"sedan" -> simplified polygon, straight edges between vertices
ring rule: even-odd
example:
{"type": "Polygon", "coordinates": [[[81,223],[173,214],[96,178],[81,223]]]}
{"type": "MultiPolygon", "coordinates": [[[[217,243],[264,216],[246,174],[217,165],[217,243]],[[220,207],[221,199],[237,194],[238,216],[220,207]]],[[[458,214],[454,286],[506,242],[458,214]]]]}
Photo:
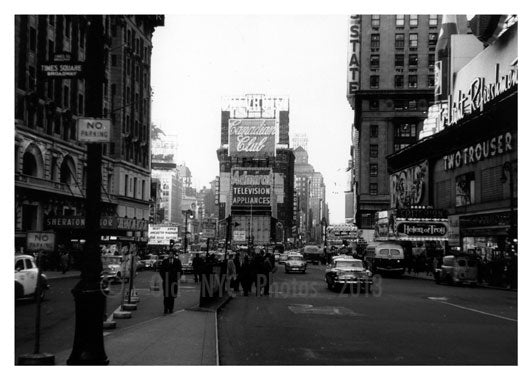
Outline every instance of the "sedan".
{"type": "Polygon", "coordinates": [[[303,257],[304,256],[298,255],[289,255],[285,263],[285,273],[294,273],[292,272],[305,273],[306,271],[306,262],[303,257]]]}

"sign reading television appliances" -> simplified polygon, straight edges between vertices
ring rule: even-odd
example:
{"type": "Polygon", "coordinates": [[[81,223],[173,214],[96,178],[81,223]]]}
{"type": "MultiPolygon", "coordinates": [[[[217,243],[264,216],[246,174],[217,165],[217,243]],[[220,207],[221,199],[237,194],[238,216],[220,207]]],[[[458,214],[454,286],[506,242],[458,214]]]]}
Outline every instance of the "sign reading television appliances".
{"type": "Polygon", "coordinates": [[[232,197],[232,206],[240,208],[271,208],[272,182],[272,172],[270,168],[266,169],[262,168],[233,168],[231,177],[232,197]]]}
{"type": "Polygon", "coordinates": [[[229,119],[229,155],[237,157],[264,157],[275,156],[276,140],[276,130],[275,119],[229,119]]]}

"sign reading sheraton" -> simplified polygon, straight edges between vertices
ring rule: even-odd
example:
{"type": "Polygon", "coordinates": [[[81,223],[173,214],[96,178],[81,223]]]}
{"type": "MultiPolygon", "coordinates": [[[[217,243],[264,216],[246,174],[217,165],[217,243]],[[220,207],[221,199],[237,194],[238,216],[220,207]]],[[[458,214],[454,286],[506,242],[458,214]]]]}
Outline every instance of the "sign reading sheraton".
{"type": "Polygon", "coordinates": [[[272,174],[271,169],[257,168],[234,168],[232,171],[231,181],[232,193],[232,203],[233,207],[271,207],[272,174]]]}
{"type": "Polygon", "coordinates": [[[275,156],[276,130],[275,119],[229,119],[229,155],[242,157],[257,156],[275,156]]]}

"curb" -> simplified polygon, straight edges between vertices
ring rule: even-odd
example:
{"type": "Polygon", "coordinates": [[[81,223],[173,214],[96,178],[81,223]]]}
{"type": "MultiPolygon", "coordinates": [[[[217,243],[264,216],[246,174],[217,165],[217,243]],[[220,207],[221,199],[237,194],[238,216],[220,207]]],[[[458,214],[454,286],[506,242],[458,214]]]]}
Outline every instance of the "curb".
{"type": "Polygon", "coordinates": [[[216,313],[216,312],[228,303],[232,297],[228,295],[227,295],[221,298],[221,300],[216,302],[213,306],[209,307],[200,307],[198,303],[198,305],[187,308],[184,310],[191,311],[212,312],[216,313]]]}
{"type": "MultiPolygon", "coordinates": [[[[490,286],[490,285],[477,284],[476,287],[481,288],[499,290],[510,291],[517,292],[517,289],[515,289],[503,287],[490,286]]],[[[426,280],[431,281],[435,283],[435,281],[433,277],[428,278],[426,277],[421,277],[412,275],[404,274],[403,277],[405,277],[413,279],[426,280]]]]}
{"type": "Polygon", "coordinates": [[[66,275],[59,274],[52,276],[51,276],[45,272],[44,274],[46,275],[48,281],[59,280],[63,279],[80,278],[81,276],[81,274],[80,273],[68,274],[64,274],[66,275]]]}

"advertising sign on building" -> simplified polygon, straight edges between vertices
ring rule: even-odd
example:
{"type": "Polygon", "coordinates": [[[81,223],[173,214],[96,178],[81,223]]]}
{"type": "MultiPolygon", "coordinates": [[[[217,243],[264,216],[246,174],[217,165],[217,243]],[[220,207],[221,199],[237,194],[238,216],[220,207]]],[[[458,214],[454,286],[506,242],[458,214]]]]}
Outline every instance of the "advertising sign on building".
{"type": "Polygon", "coordinates": [[[349,100],[354,97],[356,91],[360,89],[360,53],[361,41],[360,37],[361,25],[361,15],[351,15],[349,21],[349,28],[348,67],[347,96],[349,100]]]}
{"type": "Polygon", "coordinates": [[[266,157],[275,156],[276,150],[276,130],[275,119],[229,119],[229,155],[237,157],[266,157]]]}
{"type": "Polygon", "coordinates": [[[391,208],[407,208],[412,206],[427,205],[428,191],[428,161],[423,161],[423,162],[395,173],[390,176],[390,188],[391,208]]]}
{"type": "Polygon", "coordinates": [[[238,242],[242,242],[246,241],[246,232],[244,231],[240,231],[236,230],[234,231],[233,232],[233,241],[238,242]]]}
{"type": "Polygon", "coordinates": [[[233,168],[231,174],[232,206],[240,208],[252,208],[262,209],[271,207],[272,187],[272,172],[271,168],[233,168]]]}
{"type": "Polygon", "coordinates": [[[403,241],[448,241],[450,228],[446,210],[415,208],[413,209],[394,209],[377,212],[375,216],[375,232],[374,236],[376,241],[396,240],[403,241]]]}
{"type": "Polygon", "coordinates": [[[172,238],[176,242],[178,238],[178,227],[176,226],[162,225],[158,225],[150,224],[148,231],[148,244],[153,245],[169,245],[172,238]]]}
{"type": "Polygon", "coordinates": [[[55,233],[51,232],[27,232],[27,236],[26,245],[28,251],[37,251],[42,250],[46,252],[54,251],[55,247],[55,233]]]}
{"type": "Polygon", "coordinates": [[[110,141],[111,129],[111,123],[110,119],[81,118],[77,120],[78,137],[78,141],[88,143],[104,143],[110,141]]]}

